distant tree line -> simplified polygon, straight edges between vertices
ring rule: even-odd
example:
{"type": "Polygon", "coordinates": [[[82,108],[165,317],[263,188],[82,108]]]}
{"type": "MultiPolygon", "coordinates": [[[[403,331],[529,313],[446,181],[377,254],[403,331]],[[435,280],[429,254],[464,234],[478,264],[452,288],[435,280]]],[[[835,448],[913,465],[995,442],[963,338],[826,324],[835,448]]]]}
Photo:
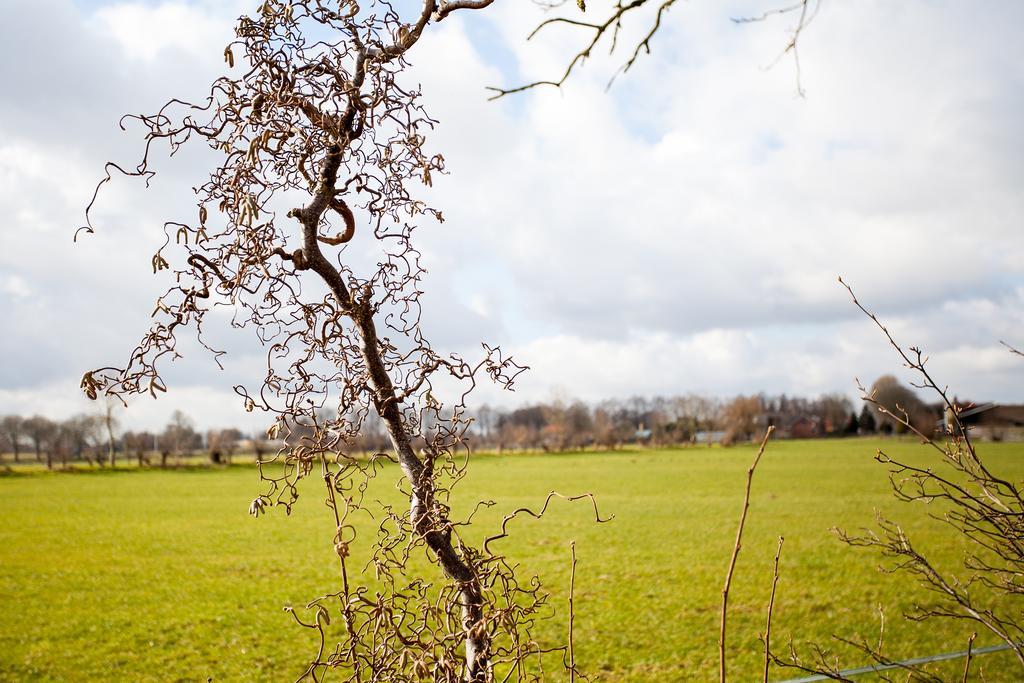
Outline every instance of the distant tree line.
{"type": "MultiPolygon", "coordinates": [[[[477,450],[534,450],[557,451],[592,448],[608,449],[639,444],[655,446],[730,444],[754,440],[771,424],[778,438],[807,438],[902,433],[908,429],[892,416],[905,414],[923,433],[931,433],[942,420],[940,407],[925,404],[911,389],[889,374],[878,379],[870,389],[878,404],[866,404],[858,411],[846,395],[826,394],[814,398],[759,394],[722,399],[694,394],[668,397],[609,399],[591,405],[577,400],[556,400],[507,410],[484,405],[475,411],[469,442],[477,450]]],[[[271,440],[265,433],[247,434],[235,427],[198,432],[189,416],[176,410],[162,431],[122,431],[115,404],[107,404],[98,414],[80,414],[59,422],[38,416],[7,415],[0,418],[0,451],[16,462],[43,461],[50,468],[80,461],[97,467],[112,466],[119,460],[164,467],[202,453],[214,464],[228,463],[240,450],[261,457],[278,448],[281,439],[295,442],[313,434],[311,426],[295,423],[278,425],[271,440]]],[[[353,451],[376,452],[389,450],[388,436],[379,420],[367,419],[353,451]]]]}
{"type": "Polygon", "coordinates": [[[844,434],[851,415],[857,421],[850,400],[843,396],[825,396],[815,399],[767,395],[740,396],[727,400],[691,394],[682,396],[652,398],[637,396],[627,399],[610,399],[591,405],[578,401],[555,401],[506,410],[484,406],[475,414],[473,441],[478,448],[499,450],[514,449],[567,450],[589,448],[611,449],[630,444],[662,445],[730,443],[750,440],[770,424],[790,426],[791,436],[810,437],[844,434]]]}
{"type": "Polygon", "coordinates": [[[194,455],[205,454],[213,463],[227,463],[242,446],[251,451],[265,451],[267,441],[264,435],[247,436],[240,430],[233,428],[216,429],[201,433],[195,429],[191,420],[182,411],[175,411],[163,431],[123,431],[114,404],[107,404],[99,414],[79,414],[64,420],[54,420],[38,415],[27,417],[12,415],[0,416],[0,451],[16,463],[33,461],[45,464],[47,468],[66,467],[72,462],[85,463],[98,467],[114,466],[118,460],[132,461],[140,465],[159,465],[163,467],[194,455]]]}
{"type": "Polygon", "coordinates": [[[908,429],[892,416],[906,414],[926,433],[934,432],[942,417],[940,406],[927,405],[908,387],[900,384],[891,374],[878,379],[868,392],[875,396],[878,405],[866,404],[858,411],[846,395],[826,394],[813,398],[796,396],[757,394],[723,399],[693,394],[669,397],[610,399],[591,405],[578,401],[559,400],[506,410],[484,406],[475,413],[473,442],[477,448],[499,450],[514,449],[565,450],[589,448],[613,449],[624,445],[646,444],[658,446],[747,442],[760,436],[768,426],[774,426],[777,438],[808,438],[903,433],[908,429]]]}

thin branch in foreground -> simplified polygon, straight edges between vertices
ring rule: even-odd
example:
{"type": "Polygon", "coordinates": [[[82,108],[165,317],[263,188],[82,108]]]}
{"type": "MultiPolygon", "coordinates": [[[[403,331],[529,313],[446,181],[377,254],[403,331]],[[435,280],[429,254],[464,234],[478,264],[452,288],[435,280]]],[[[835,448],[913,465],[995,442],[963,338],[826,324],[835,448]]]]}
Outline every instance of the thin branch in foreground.
{"type": "Polygon", "coordinates": [[[970,666],[972,661],[972,651],[973,643],[977,635],[977,632],[973,632],[968,640],[967,651],[964,668],[962,679],[962,683],[967,683],[969,675],[970,666]]]}
{"type": "Polygon", "coordinates": [[[777,586],[779,578],[779,564],[784,538],[780,535],[777,550],[775,555],[773,569],[773,577],[769,601],[767,609],[766,628],[763,638],[764,646],[764,656],[763,683],[768,683],[769,679],[769,667],[771,660],[770,642],[772,619],[777,586]]]}
{"type": "Polygon", "coordinates": [[[790,31],[792,37],[780,54],[768,65],[768,69],[772,68],[782,60],[786,54],[792,53],[794,61],[797,94],[801,97],[805,95],[801,80],[801,69],[798,46],[800,36],[817,15],[821,4],[820,0],[814,0],[814,8],[810,9],[811,0],[801,0],[795,4],[785,7],[767,11],[757,16],[732,18],[733,23],[740,24],[762,22],[773,16],[779,16],[798,12],[798,19],[796,24],[790,31]]]}
{"type": "Polygon", "coordinates": [[[1024,356],[1024,352],[1023,352],[1012,346],[1006,342],[1001,340],[1000,343],[1004,346],[1013,354],[1021,356],[1024,356]]]}
{"type": "Polygon", "coordinates": [[[576,567],[577,561],[575,547],[576,543],[573,540],[570,544],[571,556],[570,584],[569,588],[568,607],[568,618],[569,622],[568,631],[568,667],[570,675],[570,683],[575,682],[576,670],[574,654],[574,641],[573,637],[574,631],[574,591],[576,567]]]}
{"type": "MultiPolygon", "coordinates": [[[[607,87],[611,87],[618,75],[628,72],[638,60],[641,54],[651,54],[651,42],[663,28],[665,13],[674,6],[676,0],[632,0],[628,2],[617,0],[603,20],[594,22],[583,21],[566,16],[551,17],[540,22],[529,35],[527,40],[532,39],[540,30],[556,24],[593,33],[576,44],[580,45],[567,60],[567,65],[557,79],[539,79],[514,87],[486,87],[493,94],[489,99],[494,99],[544,86],[552,86],[560,89],[574,73],[591,57],[594,50],[603,44],[608,46],[608,54],[613,55],[620,44],[619,38],[627,15],[638,19],[643,14],[648,26],[630,49],[629,56],[609,79],[607,87]]],[[[754,23],[793,13],[798,17],[794,26],[789,29],[790,37],[783,49],[767,68],[772,67],[788,54],[792,54],[796,68],[796,85],[798,95],[803,96],[804,92],[801,84],[798,45],[801,35],[817,15],[822,0],[799,0],[793,4],[765,11],[760,15],[730,19],[737,24],[754,23]]],[[[566,4],[561,2],[543,3],[548,9],[566,4]]],[[[577,7],[585,10],[585,1],[577,0],[577,7]]]]}
{"type": "Polygon", "coordinates": [[[722,602],[720,618],[719,661],[720,683],[726,683],[726,653],[727,608],[729,592],[739,552],[741,548],[742,536],[749,505],[752,481],[755,470],[764,452],[767,443],[774,430],[774,426],[768,426],[759,448],[751,465],[748,469],[743,505],[734,546],[730,560],[722,593],[722,602]]]}
{"type": "Polygon", "coordinates": [[[1011,650],[1020,665],[1024,668],[1024,623],[1012,600],[1024,593],[1019,582],[1024,561],[1024,543],[1021,539],[1021,521],[1024,517],[1024,492],[1013,479],[995,476],[977,452],[963,418],[971,414],[950,397],[949,388],[938,384],[926,367],[928,358],[917,346],[902,347],[877,316],[860,303],[850,286],[840,279],[854,303],[880,331],[905,364],[920,380],[913,385],[939,396],[946,417],[940,438],[915,424],[906,408],[885,406],[876,395],[861,388],[864,401],[915,435],[941,459],[934,466],[909,464],[879,450],[876,460],[887,466],[892,493],[897,501],[931,506],[930,517],[952,529],[951,541],[966,544],[960,571],[947,570],[937,564],[898,523],[876,513],[878,530],[866,529],[858,536],[835,530],[841,540],[847,545],[875,549],[887,560],[886,572],[908,574],[933,600],[917,602],[903,616],[914,623],[934,619],[977,622],[1004,642],[998,645],[974,648],[972,635],[967,650],[898,660],[882,654],[884,623],[877,643],[832,635],[832,639],[866,654],[873,663],[840,671],[837,659],[819,644],[809,643],[811,657],[803,663],[790,643],[790,662],[771,655],[774,664],[815,674],[802,680],[846,680],[850,676],[894,670],[907,680],[939,682],[945,680],[923,668],[934,662],[967,657],[960,680],[969,680],[971,659],[984,653],[1011,650]]]}

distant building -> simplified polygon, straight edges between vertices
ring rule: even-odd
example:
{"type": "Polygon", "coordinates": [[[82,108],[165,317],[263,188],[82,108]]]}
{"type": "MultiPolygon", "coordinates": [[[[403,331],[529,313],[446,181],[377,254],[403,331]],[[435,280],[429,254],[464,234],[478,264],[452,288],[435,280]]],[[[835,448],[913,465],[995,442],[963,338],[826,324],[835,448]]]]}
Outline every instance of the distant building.
{"type": "Polygon", "coordinates": [[[721,443],[727,433],[724,431],[706,431],[700,430],[695,433],[695,442],[699,444],[708,444],[721,443]]]}
{"type": "Polygon", "coordinates": [[[996,441],[1024,441],[1024,405],[1004,405],[993,403],[986,403],[969,408],[961,412],[960,421],[967,429],[970,437],[996,441]]]}
{"type": "Polygon", "coordinates": [[[645,427],[642,422],[638,427],[634,435],[636,441],[641,443],[645,443],[650,441],[653,433],[651,429],[645,427]]]}
{"type": "Polygon", "coordinates": [[[787,437],[797,439],[815,438],[822,435],[821,420],[818,416],[801,415],[793,419],[786,425],[784,430],[787,437]]]}

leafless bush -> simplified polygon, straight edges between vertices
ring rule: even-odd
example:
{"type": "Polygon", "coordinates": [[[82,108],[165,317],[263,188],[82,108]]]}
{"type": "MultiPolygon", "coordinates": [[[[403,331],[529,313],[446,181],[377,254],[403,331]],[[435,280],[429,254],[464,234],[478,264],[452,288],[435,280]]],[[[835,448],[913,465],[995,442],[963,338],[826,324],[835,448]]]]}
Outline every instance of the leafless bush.
{"type": "MultiPolygon", "coordinates": [[[[928,596],[903,616],[913,621],[952,619],[973,622],[1005,643],[1024,669],[1024,610],[1019,600],[1024,591],[1024,499],[1018,484],[992,471],[978,453],[967,425],[960,418],[966,408],[952,399],[947,388],[936,381],[927,366],[927,357],[919,347],[902,347],[873,313],[865,308],[842,279],[855,305],[875,324],[917,380],[912,384],[938,398],[947,418],[938,430],[933,421],[922,420],[918,410],[889,396],[861,388],[863,400],[886,419],[919,438],[923,446],[934,454],[934,460],[926,465],[912,464],[879,450],[875,459],[888,468],[892,491],[898,501],[929,506],[929,516],[947,526],[951,543],[962,543],[966,547],[960,567],[954,570],[936,563],[896,520],[877,514],[877,527],[856,535],[836,529],[839,539],[852,546],[877,550],[887,561],[887,571],[911,575],[928,596]]],[[[810,655],[799,655],[791,643],[788,657],[771,654],[774,663],[839,680],[850,680],[842,675],[838,661],[826,646],[812,643],[810,655]]],[[[920,666],[894,661],[882,653],[880,644],[833,636],[869,657],[875,664],[922,681],[941,681],[920,666]]],[[[970,661],[969,653],[962,678],[968,680],[970,661]]]]}

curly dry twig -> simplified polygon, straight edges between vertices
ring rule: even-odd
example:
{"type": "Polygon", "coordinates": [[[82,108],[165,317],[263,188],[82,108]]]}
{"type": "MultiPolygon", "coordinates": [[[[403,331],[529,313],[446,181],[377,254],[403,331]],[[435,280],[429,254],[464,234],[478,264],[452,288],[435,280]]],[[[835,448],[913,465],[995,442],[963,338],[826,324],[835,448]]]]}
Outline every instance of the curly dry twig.
{"type": "Polygon", "coordinates": [[[571,496],[567,496],[552,490],[546,497],[540,510],[536,512],[528,508],[522,507],[515,510],[505,516],[502,521],[500,532],[485,539],[483,546],[486,552],[490,552],[489,545],[494,542],[508,537],[508,524],[519,516],[524,514],[536,519],[540,519],[545,515],[552,500],[557,498],[571,503],[585,498],[591,502],[595,518],[595,523],[606,523],[615,518],[614,514],[605,518],[601,518],[596,499],[592,493],[587,493],[571,496]]]}

